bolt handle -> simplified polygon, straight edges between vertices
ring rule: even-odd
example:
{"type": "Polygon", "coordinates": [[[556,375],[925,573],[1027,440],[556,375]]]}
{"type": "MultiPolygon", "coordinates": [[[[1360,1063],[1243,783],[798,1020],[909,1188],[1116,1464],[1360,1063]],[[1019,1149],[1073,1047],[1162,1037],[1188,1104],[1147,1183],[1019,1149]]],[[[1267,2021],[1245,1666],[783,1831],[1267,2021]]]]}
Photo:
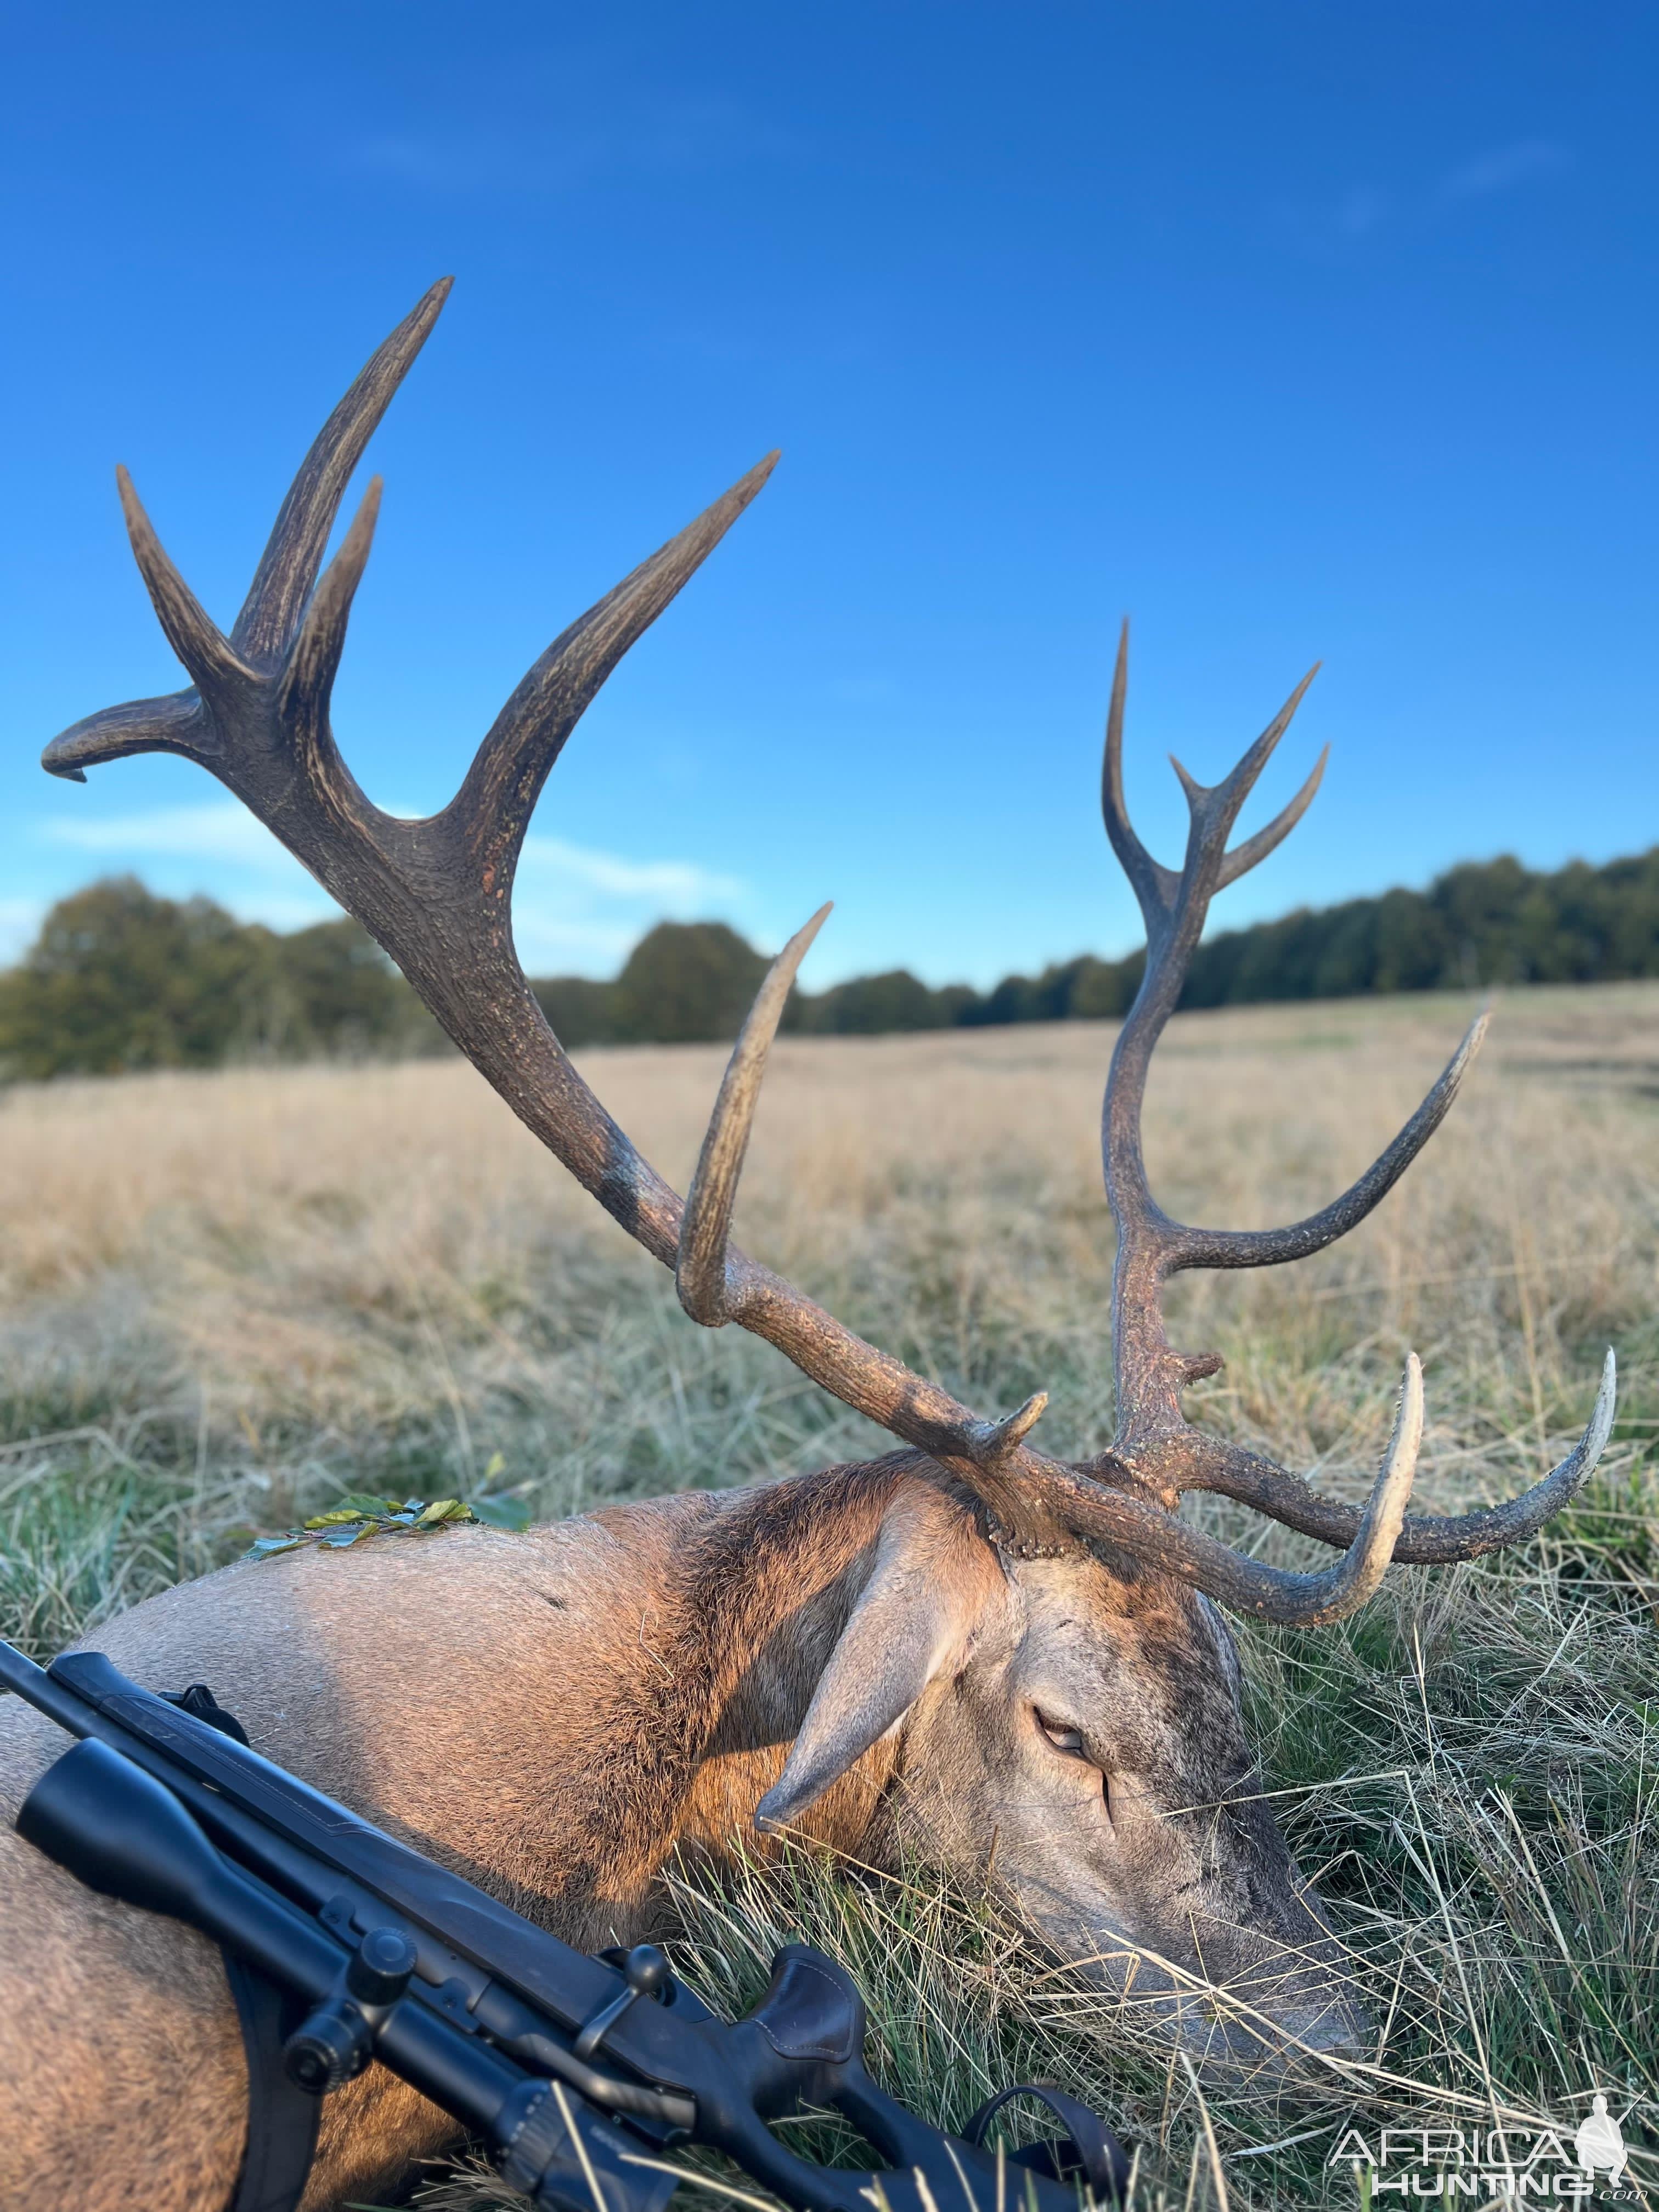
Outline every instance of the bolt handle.
{"type": "Polygon", "coordinates": [[[672,1978],[668,1962],[664,1953],[654,1944],[642,1943],[632,1948],[627,1954],[623,1967],[625,1981],[635,1996],[659,1999],[667,1989],[672,1978]]]}
{"type": "Polygon", "coordinates": [[[620,1966],[626,1986],[585,2023],[573,2043],[574,2054],[585,2061],[592,2059],[607,2033],[640,1997],[661,2000],[672,1990],[672,1977],[665,1956],[658,1947],[647,1943],[635,1946],[619,1958],[614,1952],[605,1954],[607,1962],[620,1966]]]}

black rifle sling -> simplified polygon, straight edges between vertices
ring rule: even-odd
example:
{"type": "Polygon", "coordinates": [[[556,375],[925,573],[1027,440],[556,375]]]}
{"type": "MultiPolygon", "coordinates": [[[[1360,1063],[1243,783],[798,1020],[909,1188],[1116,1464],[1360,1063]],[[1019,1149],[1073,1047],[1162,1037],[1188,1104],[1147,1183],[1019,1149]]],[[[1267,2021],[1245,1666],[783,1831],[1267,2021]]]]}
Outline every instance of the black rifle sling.
{"type": "MultiPolygon", "coordinates": [[[[313,2162],[322,2100],[290,2081],[283,2063],[283,2045],[302,2019],[306,2008],[227,1950],[221,1954],[241,2029],[248,2082],[247,2136],[241,2170],[226,2212],[297,2212],[313,2162]]],[[[250,1742],[245,1729],[216,1700],[207,1685],[197,1682],[180,1692],[162,1692],[165,1698],[246,1747],[250,1742]]]]}
{"type": "Polygon", "coordinates": [[[323,2100],[296,2087],[289,2078],[283,2064],[283,2045],[300,2023],[306,2008],[227,1951],[222,1954],[242,2033],[248,2080],[247,2136],[241,2172],[225,2212],[295,2212],[305,2191],[313,2160],[323,2100]]]}

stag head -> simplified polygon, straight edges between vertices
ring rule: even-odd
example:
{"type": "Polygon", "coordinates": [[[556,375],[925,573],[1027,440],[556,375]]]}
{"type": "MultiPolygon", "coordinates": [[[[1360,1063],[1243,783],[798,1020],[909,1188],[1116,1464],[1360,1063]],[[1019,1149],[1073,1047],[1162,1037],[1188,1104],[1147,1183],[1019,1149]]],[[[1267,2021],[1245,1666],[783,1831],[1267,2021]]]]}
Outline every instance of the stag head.
{"type": "Polygon", "coordinates": [[[1222,1360],[1170,1346],[1160,1308],[1163,1283],[1181,1269],[1272,1266],[1312,1253],[1352,1229],[1382,1199],[1443,1120],[1482,1037],[1482,1018],[1391,1146],[1339,1200],[1287,1229],[1229,1232],[1176,1223],[1151,1195],[1141,1151],[1142,1098],[1152,1052],[1176,1003],[1212,896],[1275,848],[1313,799],[1324,761],[1275,821],[1229,850],[1227,838],[1311,678],[1306,678],[1223,783],[1206,788],[1176,763],[1191,815],[1181,871],[1153,860],[1128,823],[1121,775],[1127,634],[1120,646],[1106,734],[1105,826],[1146,917],[1146,970],[1110,1061],[1102,1127],[1105,1186],[1118,1232],[1113,1310],[1118,1431],[1111,1449],[1082,1464],[1053,1459],[1030,1442],[1045,1394],[998,1419],[981,1415],[860,1338],[731,1241],[732,1213],[768,1052],[799,964],[830,909],[814,915],[774,963],[738,1039],[684,1200],[641,1157],[575,1070],[543,1015],[513,949],[510,892],[532,811],[563,743],[618,659],[679,590],[768,479],[771,455],[567,629],[526,675],[490,729],[450,805],[418,822],[386,815],[361,792],[334,743],[328,709],[351,604],[368,556],[380,493],[375,478],[326,571],[321,561],[340,500],[375,426],[440,313],[449,284],[437,285],[376,353],[318,437],[284,503],[246,603],[228,635],[210,621],[164,553],[124,471],[118,478],[132,546],[161,623],[192,683],[181,693],[103,710],[50,744],[43,764],[63,777],[132,752],[168,750],[199,762],[237,794],[395,960],[447,1033],[530,1128],[639,1243],[674,1272],[681,1305],[704,1327],[735,1324],[766,1340],[815,1382],[912,1448],[974,1569],[942,1577],[911,1514],[893,1520],[760,1821],[787,1826],[878,1740],[903,1727],[908,1816],[957,1863],[990,1869],[1055,1942],[1160,1996],[1189,2038],[1234,2039],[1192,1996],[1228,1984],[1245,2033],[1328,2045],[1351,2037],[1358,2018],[1317,1902],[1299,1881],[1261,1796],[1238,1715],[1238,1657],[1219,1611],[1313,1629],[1349,1614],[1376,1590],[1389,1564],[1464,1561],[1528,1537],[1576,1492],[1595,1465],[1613,1418],[1612,1353],[1587,1431],[1570,1456],[1520,1498],[1453,1518],[1407,1514],[1423,1419],[1421,1370],[1409,1357],[1385,1461],[1363,1509],[1321,1496],[1293,1473],[1188,1423],[1182,1393],[1222,1360]],[[1332,1565],[1301,1573],[1269,1566],[1179,1519],[1182,1492],[1219,1491],[1334,1548],[1332,1565]]]}

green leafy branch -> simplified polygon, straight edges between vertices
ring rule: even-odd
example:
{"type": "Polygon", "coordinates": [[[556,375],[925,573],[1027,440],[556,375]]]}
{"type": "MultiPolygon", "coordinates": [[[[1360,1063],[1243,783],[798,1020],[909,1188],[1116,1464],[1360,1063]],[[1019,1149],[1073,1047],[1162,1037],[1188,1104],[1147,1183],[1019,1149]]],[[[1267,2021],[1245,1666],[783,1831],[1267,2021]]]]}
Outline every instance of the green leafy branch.
{"type": "Polygon", "coordinates": [[[524,1501],[508,1495],[482,1496],[470,1500],[451,1498],[428,1502],[412,1498],[399,1502],[366,1494],[349,1493],[328,1510],[308,1518],[300,1528],[256,1540],[245,1557],[261,1559],[311,1546],[341,1550],[380,1534],[428,1535],[446,1528],[471,1522],[517,1532],[529,1524],[529,1508],[524,1501]]]}

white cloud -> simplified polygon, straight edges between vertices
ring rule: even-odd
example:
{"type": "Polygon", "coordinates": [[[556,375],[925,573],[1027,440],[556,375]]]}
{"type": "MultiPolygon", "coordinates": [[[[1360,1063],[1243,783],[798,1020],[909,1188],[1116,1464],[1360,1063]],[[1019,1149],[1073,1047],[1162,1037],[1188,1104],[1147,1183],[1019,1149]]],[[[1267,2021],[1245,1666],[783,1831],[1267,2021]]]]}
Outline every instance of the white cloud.
{"type": "MultiPolygon", "coordinates": [[[[531,972],[613,973],[639,938],[658,921],[704,918],[741,902],[745,888],[738,879],[685,860],[636,858],[576,845],[555,836],[527,837],[514,890],[514,930],[521,957],[531,972]]],[[[53,846],[95,857],[101,866],[154,873],[167,896],[202,890],[243,917],[283,930],[305,927],[338,910],[281,844],[233,799],[114,816],[52,816],[40,823],[40,837],[53,846]]],[[[43,903],[17,901],[15,914],[0,901],[0,946],[21,950],[38,924],[43,903]]]]}
{"type": "Polygon", "coordinates": [[[1568,149],[1547,140],[1528,139],[1492,149],[1464,164],[1447,176],[1441,185],[1442,198],[1451,200],[1485,197],[1509,189],[1530,179],[1559,173],[1571,167],[1572,157],[1568,149]]]}
{"type": "Polygon", "coordinates": [[[293,864],[283,846],[240,804],[229,799],[123,816],[49,817],[40,825],[41,835],[51,842],[90,853],[132,857],[198,858],[284,870],[293,864]]]}
{"type": "Polygon", "coordinates": [[[258,921],[276,931],[285,933],[339,919],[343,910],[319,885],[311,895],[284,896],[277,892],[261,891],[250,898],[235,889],[210,894],[245,921],[258,921]]]}
{"type": "Polygon", "coordinates": [[[522,884],[526,874],[545,868],[557,872],[560,877],[602,895],[659,901],[678,907],[692,902],[729,899],[738,895],[742,887],[735,879],[705,869],[696,863],[677,860],[636,862],[600,851],[574,846],[559,839],[531,836],[524,842],[518,881],[522,884]]]}
{"type": "Polygon", "coordinates": [[[516,907],[514,916],[514,943],[525,972],[533,975],[579,975],[608,978],[617,974],[645,930],[641,924],[590,922],[546,917],[516,907]]]}
{"type": "Polygon", "coordinates": [[[550,134],[541,108],[509,94],[496,103],[489,131],[376,127],[330,143],[326,157],[331,163],[392,185],[451,195],[507,191],[521,195],[559,191],[604,176],[700,176],[754,162],[793,161],[804,143],[770,116],[720,95],[655,88],[570,60],[560,129],[550,134]]]}
{"type": "Polygon", "coordinates": [[[1435,184],[1426,179],[1388,193],[1369,184],[1354,184],[1327,203],[1279,202],[1272,210],[1274,220],[1303,248],[1323,254],[1346,251],[1388,225],[1410,222],[1446,204],[1491,197],[1571,168],[1575,159],[1571,148],[1544,138],[1528,138],[1491,148],[1449,171],[1435,184]]]}
{"type": "Polygon", "coordinates": [[[690,861],[672,859],[639,860],[544,836],[526,838],[515,885],[513,925],[520,957],[530,972],[613,973],[645,930],[660,920],[704,919],[742,899],[744,887],[739,881],[690,861]]]}

